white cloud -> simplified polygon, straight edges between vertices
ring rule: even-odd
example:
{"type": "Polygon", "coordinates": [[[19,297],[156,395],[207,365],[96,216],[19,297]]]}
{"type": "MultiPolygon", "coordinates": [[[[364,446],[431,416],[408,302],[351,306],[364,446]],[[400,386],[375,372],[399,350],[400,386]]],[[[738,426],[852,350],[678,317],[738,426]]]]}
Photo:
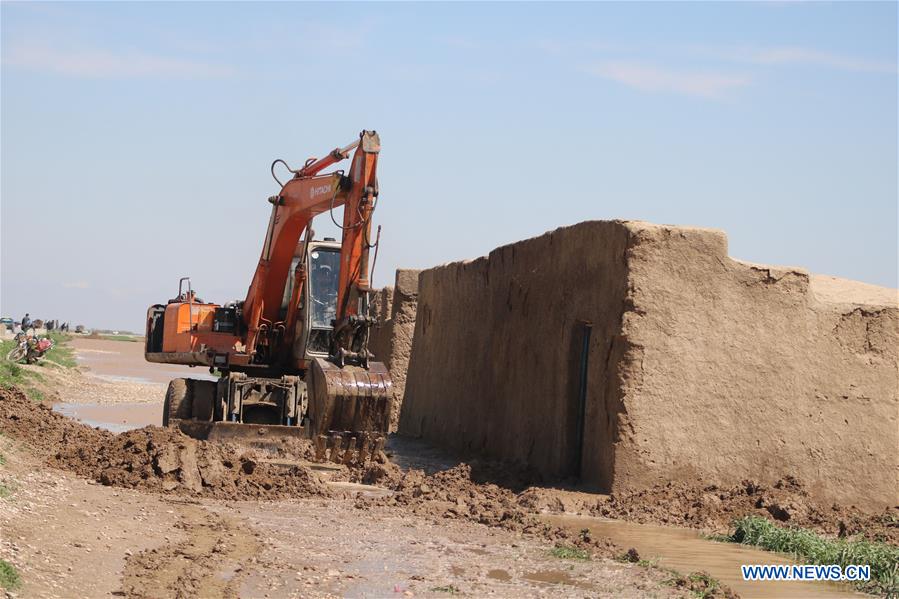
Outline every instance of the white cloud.
{"type": "Polygon", "coordinates": [[[484,48],[484,43],[471,37],[463,36],[444,36],[438,39],[445,45],[458,49],[465,50],[478,50],[484,48]]]}
{"type": "Polygon", "coordinates": [[[233,74],[233,70],[229,67],[185,59],[159,56],[135,51],[117,52],[111,50],[78,46],[63,48],[39,41],[18,41],[3,50],[3,65],[12,67],[36,71],[50,72],[75,77],[100,78],[158,77],[189,78],[212,78],[225,77],[233,74]]]}
{"type": "Polygon", "coordinates": [[[806,48],[784,46],[786,47],[752,48],[739,49],[735,54],[736,59],[756,64],[769,65],[810,65],[850,71],[861,72],[897,73],[897,65],[893,64],[866,60],[838,54],[806,48]]]}
{"type": "Polygon", "coordinates": [[[85,281],[75,281],[73,282],[62,283],[63,288],[86,289],[90,287],[89,283],[85,281]]]}
{"type": "Polygon", "coordinates": [[[729,91],[749,85],[751,81],[748,76],[740,74],[730,74],[691,70],[678,70],[659,67],[644,63],[625,61],[607,61],[585,68],[587,72],[600,77],[621,83],[630,87],[649,92],[671,93],[711,99],[723,98],[729,91]]]}
{"type": "Polygon", "coordinates": [[[611,41],[597,39],[583,40],[575,40],[567,39],[563,40],[552,38],[542,38],[533,42],[533,47],[548,54],[559,55],[581,54],[585,52],[602,53],[633,53],[638,49],[634,46],[611,41]]]}

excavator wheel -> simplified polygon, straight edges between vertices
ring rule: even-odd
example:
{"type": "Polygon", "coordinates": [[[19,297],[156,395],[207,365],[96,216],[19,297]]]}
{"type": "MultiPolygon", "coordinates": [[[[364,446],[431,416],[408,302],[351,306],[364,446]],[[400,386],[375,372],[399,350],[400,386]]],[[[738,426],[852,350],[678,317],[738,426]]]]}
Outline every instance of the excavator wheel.
{"type": "Polygon", "coordinates": [[[217,382],[204,380],[190,379],[188,382],[191,389],[191,417],[195,420],[207,422],[213,420],[213,414],[217,397],[217,382]]]}
{"type": "Polygon", "coordinates": [[[310,394],[309,417],[311,432],[317,459],[347,464],[361,465],[377,457],[383,449],[387,437],[392,407],[392,381],[384,363],[370,361],[368,369],[348,365],[340,367],[324,359],[316,358],[312,366],[312,382],[310,394]]]}
{"type": "Polygon", "coordinates": [[[163,409],[163,427],[177,427],[177,420],[192,418],[192,398],[190,380],[182,378],[177,378],[170,381],[165,398],[163,409]]]}

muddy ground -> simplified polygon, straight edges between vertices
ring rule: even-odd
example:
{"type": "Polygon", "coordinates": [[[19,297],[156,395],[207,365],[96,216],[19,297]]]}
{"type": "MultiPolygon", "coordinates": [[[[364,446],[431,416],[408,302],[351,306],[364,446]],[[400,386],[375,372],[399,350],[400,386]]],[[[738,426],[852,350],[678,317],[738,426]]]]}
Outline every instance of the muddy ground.
{"type": "MultiPolygon", "coordinates": [[[[614,549],[607,544],[572,538],[571,543],[586,546],[594,558],[588,561],[558,559],[550,553],[558,540],[573,536],[526,518],[510,503],[511,520],[502,526],[484,526],[478,519],[501,521],[507,512],[490,497],[473,498],[484,512],[451,518],[443,501],[427,509],[411,509],[408,504],[429,504],[426,477],[417,473],[397,495],[399,502],[384,502],[340,485],[328,485],[310,468],[295,466],[275,472],[276,466],[256,462],[253,455],[231,455],[225,448],[203,443],[153,427],[116,435],[71,421],[16,391],[1,391],[0,426],[4,459],[2,482],[12,493],[0,502],[0,523],[3,533],[0,555],[18,568],[25,583],[18,593],[30,597],[102,596],[113,594],[131,597],[220,597],[443,596],[454,594],[509,596],[535,595],[572,596],[685,596],[685,590],[665,583],[671,575],[611,560],[614,549]],[[198,488],[188,472],[195,472],[202,482],[198,488]]],[[[338,473],[343,480],[379,477],[392,482],[404,480],[390,464],[363,471],[338,473]]]]}
{"type": "MultiPolygon", "coordinates": [[[[302,443],[270,451],[207,444],[153,426],[117,434],[79,424],[13,390],[0,392],[0,452],[4,457],[0,481],[8,491],[0,503],[0,556],[20,569],[24,582],[20,596],[47,596],[211,597],[446,596],[685,596],[708,590],[703,583],[619,560],[629,547],[548,525],[540,514],[567,512],[726,532],[732,517],[753,513],[835,534],[863,534],[896,542],[895,514],[862,515],[850,507],[815,505],[797,481],[789,480],[768,489],[750,483],[727,489],[695,485],[668,486],[637,494],[608,496],[528,486],[526,474],[493,463],[441,464],[429,474],[392,463],[434,465],[425,454],[384,456],[363,468],[329,467],[311,463],[312,451],[302,443]],[[575,549],[588,560],[554,557],[555,547],[575,549]]],[[[93,404],[132,401],[133,381],[104,381],[91,387],[93,404]]],[[[91,377],[67,371],[52,379],[60,399],[70,396],[91,377]]]]}

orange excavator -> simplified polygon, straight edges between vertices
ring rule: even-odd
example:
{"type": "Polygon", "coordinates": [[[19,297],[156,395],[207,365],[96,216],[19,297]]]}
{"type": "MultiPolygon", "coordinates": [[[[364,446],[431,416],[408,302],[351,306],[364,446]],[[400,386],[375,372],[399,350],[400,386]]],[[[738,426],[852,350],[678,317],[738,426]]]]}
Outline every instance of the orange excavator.
{"type": "Polygon", "coordinates": [[[150,307],[147,314],[145,358],[151,362],[207,367],[219,379],[179,378],[170,382],[164,404],[163,423],[201,439],[270,438],[293,437],[314,439],[317,455],[344,462],[365,461],[383,447],[392,408],[392,384],[388,371],[368,350],[368,332],[374,321],[368,314],[369,290],[369,251],[378,246],[371,236],[372,216],[378,200],[377,163],[381,143],[375,131],[362,131],[358,140],[325,156],[307,160],[302,168],[292,169],[281,159],[272,163],[272,175],[281,187],[279,193],[267,199],[273,206],[259,261],[245,300],[220,305],[199,300],[188,278],[181,278],[177,298],[150,307]],[[342,239],[314,240],[313,218],[327,211],[342,233],[342,239]],[[321,172],[351,156],[349,171],[321,172]],[[279,163],[293,175],[282,185],[274,172],[279,163]],[[341,224],[334,218],[334,208],[344,208],[341,224]]]}

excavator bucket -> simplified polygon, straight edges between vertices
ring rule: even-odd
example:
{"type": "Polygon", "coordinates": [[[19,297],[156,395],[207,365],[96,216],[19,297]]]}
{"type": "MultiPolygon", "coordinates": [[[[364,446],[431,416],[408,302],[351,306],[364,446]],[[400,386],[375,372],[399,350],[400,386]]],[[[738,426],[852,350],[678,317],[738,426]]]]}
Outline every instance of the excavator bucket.
{"type": "Polygon", "coordinates": [[[340,367],[324,359],[316,358],[313,363],[309,410],[311,431],[317,460],[329,459],[335,463],[361,464],[377,456],[383,449],[388,431],[392,406],[392,381],[384,363],[371,362],[368,369],[347,365],[340,367]]]}

